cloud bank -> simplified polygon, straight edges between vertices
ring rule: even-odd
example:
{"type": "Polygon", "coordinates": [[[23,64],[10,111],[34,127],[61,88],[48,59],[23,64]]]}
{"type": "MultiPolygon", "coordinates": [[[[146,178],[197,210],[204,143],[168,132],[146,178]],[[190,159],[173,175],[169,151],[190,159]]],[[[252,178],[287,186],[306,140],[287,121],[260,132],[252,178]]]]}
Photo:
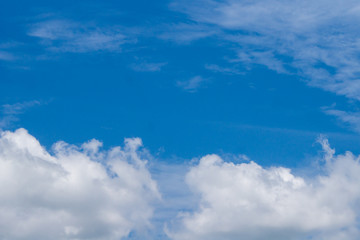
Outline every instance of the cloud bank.
{"type": "Polygon", "coordinates": [[[156,184],[147,169],[145,160],[141,158],[142,154],[138,149],[142,144],[140,138],[126,139],[124,148],[115,147],[108,151],[100,150],[102,143],[96,140],[92,140],[79,147],[61,142],[54,144],[51,154],[44,149],[37,140],[24,129],[19,129],[14,132],[5,131],[0,134],[0,239],[26,239],[120,239],[129,235],[131,231],[142,231],[150,226],[150,219],[153,213],[152,202],[160,197],[156,184]]]}
{"type": "Polygon", "coordinates": [[[190,240],[200,239],[223,240],[241,239],[254,240],[266,239],[289,240],[312,239],[358,239],[359,234],[360,200],[360,169],[359,158],[348,152],[343,155],[334,155],[335,151],[331,149],[326,139],[320,139],[321,143],[325,152],[325,157],[321,174],[307,179],[294,175],[289,168],[277,167],[264,168],[253,162],[235,164],[231,162],[224,162],[218,155],[208,155],[202,158],[198,164],[190,169],[186,176],[187,183],[195,194],[201,198],[198,208],[195,212],[187,212],[181,213],[173,228],[167,230],[168,234],[172,239],[179,240],[185,239],[190,240]]]}
{"type": "Polygon", "coordinates": [[[96,140],[89,141],[79,147],[61,142],[55,143],[50,154],[36,139],[24,129],[19,129],[14,132],[5,131],[0,134],[0,238],[17,240],[28,239],[125,239],[133,232],[145,232],[152,227],[152,218],[166,222],[165,231],[169,238],[175,240],[200,240],[204,239],[217,240],[230,240],[237,239],[258,240],[262,239],[295,240],[307,239],[332,240],[339,239],[356,240],[360,233],[360,158],[347,151],[344,155],[336,155],[326,139],[320,139],[324,153],[324,158],[320,163],[320,168],[316,176],[298,176],[292,173],[290,169],[282,167],[263,167],[245,158],[239,163],[224,160],[217,155],[208,155],[200,159],[199,163],[191,166],[185,177],[187,186],[191,189],[192,194],[187,194],[177,167],[172,172],[167,165],[162,171],[156,171],[158,181],[161,181],[166,198],[163,203],[156,206],[160,197],[156,182],[152,178],[146,164],[146,154],[138,149],[142,145],[140,138],[126,139],[124,148],[115,147],[107,151],[101,150],[102,143],[96,140]],[[167,180],[176,185],[166,185],[167,180]],[[154,212],[161,215],[154,217],[154,212]],[[174,218],[176,211],[179,216],[174,218]]]}

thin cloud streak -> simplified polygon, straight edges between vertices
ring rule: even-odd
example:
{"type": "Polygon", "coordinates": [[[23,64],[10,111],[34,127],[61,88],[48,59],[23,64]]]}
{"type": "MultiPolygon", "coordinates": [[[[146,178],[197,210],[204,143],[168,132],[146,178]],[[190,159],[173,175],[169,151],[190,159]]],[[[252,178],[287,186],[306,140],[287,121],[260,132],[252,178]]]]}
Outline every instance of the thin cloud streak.
{"type": "Polygon", "coordinates": [[[184,81],[177,81],[176,84],[177,86],[190,93],[192,93],[197,92],[197,91],[203,84],[203,83],[207,80],[200,76],[196,76],[184,81]]]}
{"type": "Polygon", "coordinates": [[[130,65],[131,69],[138,72],[157,72],[161,71],[162,67],[163,67],[168,64],[164,62],[156,63],[143,62],[139,63],[135,63],[130,65]]]}
{"type": "Polygon", "coordinates": [[[97,51],[121,51],[123,45],[132,42],[136,42],[136,40],[126,35],[121,27],[114,27],[102,28],[88,24],[80,23],[68,20],[45,20],[45,21],[33,24],[27,35],[40,39],[40,43],[45,46],[48,50],[56,52],[66,52],[83,53],[97,51]]]}
{"type": "Polygon", "coordinates": [[[202,0],[194,2],[184,1],[176,1],[170,5],[173,10],[182,12],[187,14],[191,20],[199,24],[204,24],[208,28],[221,29],[216,36],[230,43],[235,43],[239,47],[232,47],[235,56],[231,61],[237,61],[246,65],[261,64],[279,73],[286,74],[296,73],[306,80],[310,86],[318,87],[350,98],[360,100],[359,59],[360,47],[358,39],[360,34],[359,30],[355,28],[353,23],[360,19],[359,2],[350,0],[340,2],[334,1],[285,1],[281,0],[273,1],[266,0],[248,1],[235,1],[231,0],[223,1],[202,0]]]}
{"type": "Polygon", "coordinates": [[[27,110],[33,107],[41,105],[41,102],[36,100],[32,100],[34,101],[28,101],[19,103],[11,104],[6,104],[2,105],[1,112],[0,125],[0,129],[3,128],[8,128],[10,125],[19,120],[18,115],[22,114],[27,110]]]}
{"type": "Polygon", "coordinates": [[[353,130],[358,133],[360,133],[360,113],[358,112],[350,112],[333,109],[327,109],[323,111],[329,115],[334,116],[343,124],[344,124],[352,130],[353,130]]]}

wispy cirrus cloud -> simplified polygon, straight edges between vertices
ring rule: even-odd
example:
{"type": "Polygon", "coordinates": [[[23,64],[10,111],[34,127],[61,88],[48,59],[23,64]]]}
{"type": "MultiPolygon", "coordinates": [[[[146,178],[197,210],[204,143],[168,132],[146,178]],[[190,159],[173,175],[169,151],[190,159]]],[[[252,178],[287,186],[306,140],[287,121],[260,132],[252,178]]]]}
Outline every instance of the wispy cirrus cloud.
{"type": "Polygon", "coordinates": [[[206,64],[205,67],[208,71],[209,70],[213,72],[216,72],[225,74],[234,75],[242,75],[245,73],[239,70],[235,67],[230,68],[228,67],[223,67],[216,64],[206,64]]]}
{"type": "Polygon", "coordinates": [[[12,61],[16,59],[16,58],[12,53],[5,51],[0,50],[0,60],[7,61],[12,61]]]}
{"type": "Polygon", "coordinates": [[[171,4],[171,9],[185,13],[193,21],[200,25],[204,24],[208,28],[217,30],[217,37],[230,44],[230,49],[235,53],[231,60],[240,62],[247,66],[258,64],[280,73],[290,74],[295,73],[305,79],[310,86],[314,86],[350,98],[360,100],[359,60],[360,46],[359,40],[360,32],[353,23],[358,22],[360,18],[360,4],[356,1],[350,0],[342,1],[341,4],[337,1],[293,1],[278,0],[272,1],[268,0],[242,1],[228,0],[222,1],[202,0],[197,2],[187,1],[176,1],[171,4]]]}
{"type": "Polygon", "coordinates": [[[160,26],[156,35],[158,38],[178,43],[179,44],[189,44],[193,41],[212,36],[219,32],[219,30],[215,28],[212,28],[208,26],[203,24],[191,23],[178,23],[176,24],[172,24],[160,26]]]}
{"type": "Polygon", "coordinates": [[[41,102],[36,100],[32,100],[34,101],[28,101],[19,103],[11,104],[6,104],[2,105],[0,112],[1,113],[0,124],[0,128],[4,128],[8,127],[13,123],[17,121],[18,121],[18,115],[22,114],[27,110],[30,108],[41,105],[41,102]]]}
{"type": "Polygon", "coordinates": [[[18,59],[18,55],[17,57],[16,55],[13,50],[15,50],[13,49],[19,45],[19,43],[15,42],[4,42],[0,44],[0,60],[5,61],[13,61],[18,59]]]}
{"type": "Polygon", "coordinates": [[[329,115],[336,117],[342,124],[345,124],[345,126],[356,132],[360,133],[360,113],[358,112],[353,112],[345,111],[334,109],[325,109],[324,112],[329,115]]]}
{"type": "Polygon", "coordinates": [[[206,79],[201,76],[195,76],[187,80],[181,81],[177,81],[176,84],[179,87],[188,92],[193,93],[197,91],[203,84],[206,80],[206,79]]]}
{"type": "Polygon", "coordinates": [[[28,35],[39,39],[41,44],[45,46],[49,50],[53,51],[83,53],[97,51],[121,51],[123,44],[136,41],[135,39],[127,35],[122,27],[101,27],[94,25],[72,21],[70,20],[57,19],[53,20],[46,20],[33,24],[29,30],[28,35]]]}
{"type": "Polygon", "coordinates": [[[135,63],[130,65],[131,69],[135,70],[133,71],[144,72],[156,72],[161,71],[162,67],[163,67],[168,64],[165,62],[152,63],[150,62],[141,62],[139,63],[135,63]]]}

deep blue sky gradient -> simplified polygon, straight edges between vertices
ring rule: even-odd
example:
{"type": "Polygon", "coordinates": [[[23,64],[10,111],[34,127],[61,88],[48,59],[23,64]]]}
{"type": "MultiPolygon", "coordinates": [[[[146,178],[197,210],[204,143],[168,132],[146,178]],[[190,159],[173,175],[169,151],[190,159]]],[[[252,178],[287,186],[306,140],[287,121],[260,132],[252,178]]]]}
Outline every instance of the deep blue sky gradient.
{"type": "MultiPolygon", "coordinates": [[[[15,46],[5,49],[17,57],[11,61],[0,61],[0,105],[13,104],[37,100],[41,105],[33,106],[17,116],[18,120],[8,125],[7,129],[25,128],[48,148],[58,140],[79,144],[93,138],[103,141],[106,147],[119,145],[125,137],[141,137],[146,148],[163,160],[174,161],[174,155],[185,160],[211,153],[245,154],[257,162],[267,165],[297,166],[305,163],[306,158],[317,154],[320,148],[314,144],[319,134],[327,135],[332,145],[340,152],[348,150],[359,154],[359,136],[334,118],[325,114],[322,109],[331,105],[346,106],[350,103],[346,98],[306,85],[306,80],[295,74],[281,74],[257,64],[249,66],[241,63],[230,63],[227,59],[234,57],[231,44],[215,36],[181,43],[156,37],[170,31],[172,24],[193,22],[182,13],[172,11],[168,1],[109,1],[105,3],[98,1],[2,1],[0,9],[0,44],[11,44],[15,46]],[[96,27],[121,26],[125,33],[137,35],[130,42],[122,45],[119,51],[98,50],[81,53],[47,50],[38,38],[28,35],[32,25],[50,19],[71,20],[79,23],[84,22],[96,27]],[[200,75],[203,80],[199,87],[190,92],[180,87],[178,83],[200,75]],[[239,71],[232,74],[212,71],[205,67],[213,63],[239,71]],[[159,71],[137,71],[146,63],[164,63],[159,71]]],[[[283,62],[288,60],[282,56],[278,56],[283,62]]]]}

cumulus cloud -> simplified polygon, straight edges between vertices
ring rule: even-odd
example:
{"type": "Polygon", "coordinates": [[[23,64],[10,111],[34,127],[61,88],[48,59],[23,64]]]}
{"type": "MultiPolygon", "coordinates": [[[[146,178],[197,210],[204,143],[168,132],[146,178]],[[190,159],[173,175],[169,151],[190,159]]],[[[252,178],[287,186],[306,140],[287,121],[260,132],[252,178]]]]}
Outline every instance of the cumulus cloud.
{"type": "Polygon", "coordinates": [[[138,149],[142,144],[140,138],[126,139],[124,148],[115,147],[107,151],[100,150],[103,143],[93,139],[79,147],[62,142],[58,142],[53,146],[51,154],[32,136],[24,129],[19,129],[14,132],[6,131],[2,132],[0,138],[0,239],[56,239],[120,239],[127,236],[131,231],[143,230],[150,226],[150,220],[153,211],[150,202],[160,198],[156,183],[152,178],[146,166],[146,160],[142,159],[143,153],[138,149]]]}
{"type": "Polygon", "coordinates": [[[198,209],[194,212],[182,212],[172,228],[167,229],[168,235],[174,240],[211,239],[227,240],[238,239],[256,240],[265,239],[290,240],[311,239],[342,239],[353,240],[358,239],[359,234],[360,200],[360,169],[359,158],[348,152],[343,155],[335,155],[335,151],[329,145],[328,140],[322,137],[319,141],[323,147],[325,154],[322,173],[314,177],[302,177],[294,175],[289,168],[275,167],[265,168],[253,162],[239,163],[226,162],[217,155],[208,155],[202,158],[197,165],[192,167],[186,176],[187,183],[192,190],[200,199],[198,209]]]}
{"type": "Polygon", "coordinates": [[[227,0],[222,1],[204,0],[197,1],[177,0],[170,5],[172,9],[187,14],[190,20],[199,25],[205,25],[204,29],[211,29],[222,42],[221,46],[225,46],[225,43],[229,43],[229,48],[234,54],[230,62],[241,62],[247,67],[253,65],[262,65],[280,73],[297,74],[307,81],[309,85],[321,88],[349,98],[360,100],[359,59],[360,48],[359,41],[360,32],[354,24],[360,20],[360,5],[358,1],[350,0],[340,1],[323,1],[297,0],[293,1],[279,0],[261,0],[249,1],[227,0]]]}
{"type": "Polygon", "coordinates": [[[75,52],[80,53],[96,51],[120,51],[123,44],[133,41],[128,38],[124,33],[123,29],[118,27],[104,28],[99,27],[67,20],[47,20],[32,25],[28,35],[41,39],[41,43],[51,51],[70,52],[75,52]]]}

